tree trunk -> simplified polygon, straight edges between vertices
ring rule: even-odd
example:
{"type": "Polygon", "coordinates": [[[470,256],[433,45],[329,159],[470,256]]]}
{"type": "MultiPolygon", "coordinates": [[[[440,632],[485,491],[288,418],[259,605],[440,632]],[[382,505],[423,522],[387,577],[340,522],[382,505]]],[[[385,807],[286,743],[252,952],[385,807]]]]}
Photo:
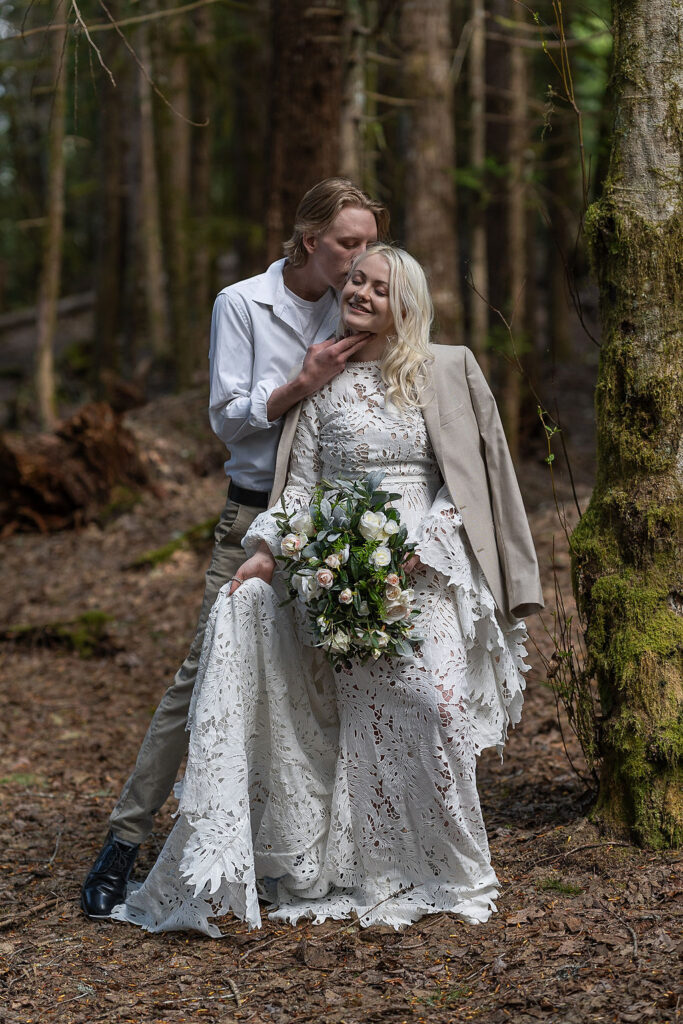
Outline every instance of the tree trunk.
{"type": "Polygon", "coordinates": [[[680,99],[683,94],[683,9],[669,0],[614,0],[614,57],[612,83],[615,119],[609,170],[602,197],[589,210],[586,224],[599,283],[603,339],[596,396],[598,421],[598,474],[593,498],[572,539],[574,577],[578,601],[587,618],[587,642],[590,661],[599,685],[603,717],[601,733],[602,770],[596,816],[609,825],[627,825],[640,843],[658,848],[683,842],[683,802],[681,798],[681,718],[683,711],[683,554],[681,538],[683,523],[683,178],[681,143],[683,128],[680,99]]]}
{"type": "Polygon", "coordinates": [[[169,66],[167,94],[174,110],[163,110],[163,140],[166,202],[165,217],[167,231],[166,240],[169,303],[177,388],[189,387],[198,362],[190,334],[188,309],[189,289],[188,213],[190,181],[191,128],[190,123],[190,81],[184,20],[174,17],[168,27],[168,48],[163,58],[169,66]]]}
{"type": "Polygon", "coordinates": [[[347,10],[344,22],[346,63],[344,78],[343,99],[341,111],[340,144],[340,172],[362,187],[365,183],[364,172],[364,121],[366,101],[366,36],[363,31],[363,10],[359,0],[347,0],[347,10]]]}
{"type": "MultiPolygon", "coordinates": [[[[520,407],[522,391],[522,380],[519,363],[526,344],[525,303],[527,235],[526,193],[524,177],[524,167],[526,143],[526,92],[527,86],[526,65],[523,47],[516,44],[513,34],[510,49],[510,126],[508,140],[507,250],[510,313],[508,318],[511,323],[515,349],[507,362],[501,400],[501,413],[511,454],[515,462],[519,455],[520,423],[520,407]]],[[[511,13],[517,26],[524,21],[524,9],[515,3],[511,13]]]]}
{"type": "Polygon", "coordinates": [[[291,232],[296,207],[304,192],[318,181],[339,173],[340,135],[340,113],[343,91],[343,58],[342,35],[344,8],[339,0],[274,0],[272,10],[273,64],[267,228],[267,254],[271,261],[282,255],[282,245],[291,232]]]}
{"type": "Polygon", "coordinates": [[[409,108],[405,158],[407,203],[405,230],[407,248],[422,262],[429,275],[439,332],[438,341],[459,345],[463,340],[463,324],[456,222],[454,110],[450,69],[452,45],[449,0],[404,0],[400,24],[401,44],[404,56],[405,96],[415,103],[409,108]]]}
{"type": "MultiPolygon", "coordinates": [[[[95,277],[95,335],[93,349],[92,382],[95,393],[102,396],[101,376],[103,371],[120,372],[120,338],[122,323],[124,249],[126,226],[124,195],[125,189],[125,158],[127,146],[126,101],[129,97],[126,90],[129,68],[127,60],[122,62],[119,47],[120,41],[114,32],[104,33],[101,45],[104,60],[113,72],[116,82],[115,87],[105,73],[98,77],[98,135],[100,139],[96,266],[95,277]]],[[[117,17],[121,12],[118,4],[107,4],[113,16],[117,17]]]]}
{"type": "Polygon", "coordinates": [[[485,210],[483,200],[485,189],[486,126],[485,117],[486,110],[485,11],[483,0],[471,0],[471,16],[473,24],[469,55],[470,140],[470,163],[472,171],[480,185],[479,192],[472,204],[471,217],[471,253],[470,270],[473,287],[470,292],[470,344],[484,370],[488,343],[489,289],[485,210]]]}
{"type": "Polygon", "coordinates": [[[58,29],[51,37],[54,90],[48,142],[47,209],[43,254],[43,263],[39,291],[37,326],[37,342],[35,379],[39,420],[43,428],[52,428],[56,419],[56,407],[53,350],[57,319],[57,302],[59,295],[61,277],[65,170],[64,146],[66,111],[67,54],[66,29],[58,29]]]}
{"type": "Polygon", "coordinates": [[[140,132],[141,226],[147,320],[150,346],[156,359],[165,358],[170,354],[167,327],[159,203],[160,198],[156,165],[154,121],[151,86],[147,76],[151,74],[151,59],[147,36],[147,26],[143,25],[139,30],[139,57],[147,75],[138,70],[138,91],[140,107],[140,132]]]}
{"type": "Polygon", "coordinates": [[[195,61],[193,68],[194,88],[195,120],[200,123],[209,121],[205,126],[192,129],[192,142],[190,208],[192,229],[190,251],[191,255],[190,278],[191,289],[190,322],[195,351],[206,349],[206,322],[212,294],[211,270],[213,261],[213,254],[209,226],[211,210],[211,180],[212,164],[211,157],[214,129],[212,118],[212,81],[207,72],[211,59],[211,46],[214,37],[212,8],[207,6],[196,10],[193,15],[195,30],[195,61]]]}

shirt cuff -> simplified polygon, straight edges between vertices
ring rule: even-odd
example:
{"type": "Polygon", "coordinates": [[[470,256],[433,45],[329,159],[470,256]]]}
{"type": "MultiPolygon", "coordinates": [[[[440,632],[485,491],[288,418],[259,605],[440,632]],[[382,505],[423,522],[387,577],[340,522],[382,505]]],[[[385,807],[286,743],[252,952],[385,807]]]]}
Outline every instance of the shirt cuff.
{"type": "Polygon", "coordinates": [[[271,379],[267,379],[258,382],[252,391],[250,398],[250,403],[249,424],[255,428],[264,430],[272,427],[276,421],[268,421],[267,404],[274,390],[279,386],[277,381],[271,379]]]}

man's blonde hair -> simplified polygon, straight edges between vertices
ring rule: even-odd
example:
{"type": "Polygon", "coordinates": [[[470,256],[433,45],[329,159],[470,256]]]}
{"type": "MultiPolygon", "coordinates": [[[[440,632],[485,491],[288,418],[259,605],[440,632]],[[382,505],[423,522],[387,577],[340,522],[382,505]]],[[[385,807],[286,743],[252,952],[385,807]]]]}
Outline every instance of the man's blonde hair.
{"type": "Polygon", "coordinates": [[[304,235],[320,235],[326,231],[340,211],[347,206],[367,210],[373,214],[377,227],[378,239],[386,238],[389,227],[389,214],[387,209],[379,202],[370,197],[350,180],[342,177],[335,177],[323,180],[311,188],[303,197],[296,211],[294,229],[291,237],[284,245],[284,253],[292,267],[301,267],[307,262],[308,254],[303,242],[304,235]]]}

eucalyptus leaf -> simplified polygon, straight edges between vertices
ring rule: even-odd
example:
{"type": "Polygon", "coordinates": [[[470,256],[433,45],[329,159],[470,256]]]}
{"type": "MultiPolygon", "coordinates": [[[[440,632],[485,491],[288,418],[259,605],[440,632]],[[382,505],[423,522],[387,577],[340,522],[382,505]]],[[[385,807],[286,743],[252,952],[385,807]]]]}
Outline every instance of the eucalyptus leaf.
{"type": "Polygon", "coordinates": [[[375,470],[368,474],[365,481],[367,488],[371,491],[377,490],[383,479],[385,474],[383,470],[375,470]]]}

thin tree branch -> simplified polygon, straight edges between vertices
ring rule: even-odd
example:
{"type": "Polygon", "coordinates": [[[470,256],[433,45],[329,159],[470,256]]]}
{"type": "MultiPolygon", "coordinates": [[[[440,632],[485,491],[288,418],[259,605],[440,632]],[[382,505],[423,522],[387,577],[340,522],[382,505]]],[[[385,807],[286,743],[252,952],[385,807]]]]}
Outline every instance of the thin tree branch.
{"type": "MultiPolygon", "coordinates": [[[[93,33],[144,23],[164,18],[176,16],[210,4],[221,3],[233,10],[237,10],[246,13],[253,13],[255,9],[252,5],[241,3],[236,0],[193,0],[193,2],[171,9],[154,11],[143,15],[138,15],[112,22],[97,22],[88,26],[86,31],[93,33]]],[[[53,23],[26,30],[22,29],[13,34],[0,38],[0,43],[18,39],[24,39],[37,34],[58,31],[73,27],[68,24],[58,24],[53,23]]]]}
{"type": "Polygon", "coordinates": [[[73,10],[77,21],[82,28],[89,43],[97,55],[100,65],[107,74],[113,87],[117,86],[113,75],[111,71],[104,61],[100,50],[94,42],[91,37],[88,27],[83,19],[77,4],[75,0],[71,0],[73,10]]]}
{"type": "Polygon", "coordinates": [[[103,0],[99,0],[100,5],[110,20],[117,33],[130,53],[137,66],[154,92],[171,111],[175,115],[192,126],[199,127],[206,127],[209,123],[208,119],[202,122],[198,122],[188,118],[174,107],[170,101],[161,91],[153,80],[131,44],[120,28],[120,23],[116,23],[111,13],[103,0]]]}

